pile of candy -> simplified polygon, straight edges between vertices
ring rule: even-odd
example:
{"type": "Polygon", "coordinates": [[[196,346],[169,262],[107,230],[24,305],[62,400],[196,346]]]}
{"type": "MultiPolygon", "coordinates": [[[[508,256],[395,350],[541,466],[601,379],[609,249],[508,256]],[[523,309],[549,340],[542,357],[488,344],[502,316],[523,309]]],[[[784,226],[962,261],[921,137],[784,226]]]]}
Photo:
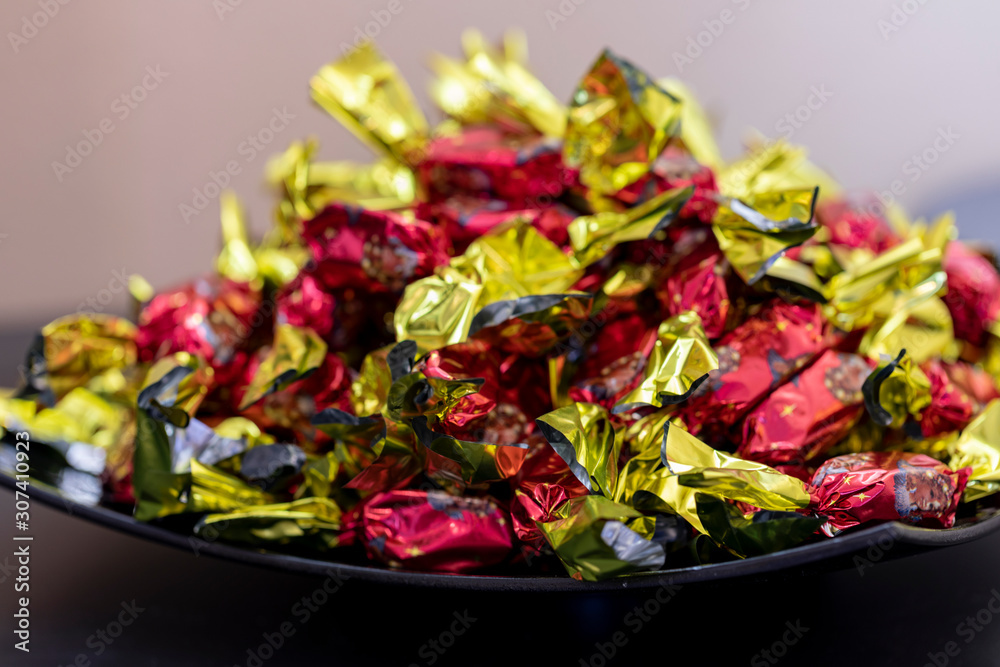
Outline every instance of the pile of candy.
{"type": "Polygon", "coordinates": [[[311,83],[313,99],[379,153],[373,164],[317,162],[315,141],[294,144],[267,166],[269,179],[280,193],[275,226],[258,244],[249,240],[241,207],[231,193],[222,197],[223,247],[212,275],[157,295],[136,275],[137,323],[100,314],[76,314],[47,325],[28,354],[26,385],[0,399],[0,425],[7,431],[0,468],[17,470],[14,434],[30,433],[32,477],[75,501],[102,504],[198,537],[339,561],[361,557],[393,567],[444,572],[559,573],[588,580],[762,554],[829,537],[860,524],[894,520],[941,529],[991,513],[1000,485],[1000,274],[986,254],[958,241],[950,215],[926,225],[872,198],[849,196],[786,141],[761,141],[735,164],[722,161],[703,112],[682,83],[656,80],[609,51],[600,54],[565,107],[526,69],[524,42],[513,34],[497,49],[471,31],[465,37],[466,60],[435,57],[432,95],[448,118],[431,129],[397,70],[368,43],[319,71],[311,83]]]}

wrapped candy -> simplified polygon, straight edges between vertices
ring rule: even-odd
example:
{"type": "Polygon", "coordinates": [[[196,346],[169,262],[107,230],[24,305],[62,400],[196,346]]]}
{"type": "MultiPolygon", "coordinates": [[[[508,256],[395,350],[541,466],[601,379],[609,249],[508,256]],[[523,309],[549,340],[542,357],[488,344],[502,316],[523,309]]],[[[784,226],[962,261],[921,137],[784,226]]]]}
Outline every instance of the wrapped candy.
{"type": "Polygon", "coordinates": [[[864,195],[848,195],[796,145],[757,138],[736,162],[723,161],[705,113],[683,82],[657,79],[608,50],[599,54],[565,106],[529,71],[523,35],[510,32],[498,48],[472,30],[463,36],[464,58],[434,57],[431,96],[448,118],[432,126],[396,67],[367,42],[319,71],[310,82],[311,97],[376,153],[371,162],[318,161],[318,140],[295,141],[266,165],[278,198],[272,229],[256,240],[235,193],[220,193],[221,248],[211,275],[159,293],[137,276],[128,281],[138,306],[136,323],[106,315],[75,314],[46,326],[27,353],[23,387],[0,395],[0,470],[22,472],[13,434],[28,432],[42,456],[31,456],[31,476],[71,500],[107,506],[196,537],[331,561],[366,558],[375,565],[458,574],[560,573],[586,581],[772,553],[881,520],[945,529],[956,522],[990,515],[1000,503],[1000,276],[988,252],[958,240],[950,214],[926,223],[864,195]]]}
{"type": "Polygon", "coordinates": [[[954,472],[942,463],[924,455],[895,452],[864,452],[832,458],[821,466],[812,477],[810,491],[814,496],[814,508],[828,520],[823,529],[825,533],[832,534],[863,522],[896,520],[929,527],[947,528],[953,526],[955,510],[971,472],[967,467],[954,472]]]}
{"type": "Polygon", "coordinates": [[[365,502],[362,516],[361,531],[369,555],[391,566],[418,569],[432,569],[448,572],[469,572],[496,565],[512,554],[513,542],[509,520],[493,501],[483,498],[459,498],[443,492],[396,491],[378,494],[365,502]]]}
{"type": "Polygon", "coordinates": [[[743,438],[737,453],[742,457],[772,465],[784,465],[809,461],[820,455],[844,438],[865,412],[862,387],[872,369],[860,356],[829,350],[791,381],[778,388],[766,398],[743,421],[743,438]]]}

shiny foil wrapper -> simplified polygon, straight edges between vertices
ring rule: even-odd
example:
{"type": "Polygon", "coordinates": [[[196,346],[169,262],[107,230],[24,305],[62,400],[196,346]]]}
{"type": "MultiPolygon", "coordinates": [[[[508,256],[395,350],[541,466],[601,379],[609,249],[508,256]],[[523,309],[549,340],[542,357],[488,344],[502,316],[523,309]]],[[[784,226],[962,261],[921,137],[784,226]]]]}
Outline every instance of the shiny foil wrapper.
{"type": "Polygon", "coordinates": [[[943,268],[947,275],[948,292],[943,298],[952,317],[956,337],[978,346],[985,344],[990,326],[995,323],[1000,312],[1000,274],[993,263],[961,242],[955,241],[948,244],[943,261],[943,268]]]}
{"type": "Polygon", "coordinates": [[[402,290],[409,282],[432,274],[436,267],[447,263],[446,238],[437,228],[425,222],[416,220],[409,221],[394,212],[375,212],[347,206],[333,204],[304,224],[303,237],[310,248],[315,266],[313,273],[327,290],[342,288],[353,288],[371,292],[402,290]]]}
{"type": "Polygon", "coordinates": [[[509,557],[514,547],[509,515],[488,498],[458,497],[439,491],[396,491],[377,494],[365,502],[361,523],[362,539],[370,556],[392,567],[460,573],[471,572],[499,564],[509,557]]]}
{"type": "Polygon", "coordinates": [[[864,452],[831,458],[818,469],[811,480],[810,491],[813,497],[812,508],[828,520],[822,529],[830,535],[868,521],[900,521],[925,527],[948,528],[954,524],[956,508],[968,481],[972,469],[963,468],[954,472],[944,464],[925,455],[897,452],[864,452]]]}
{"type": "Polygon", "coordinates": [[[680,415],[692,433],[725,437],[724,431],[736,424],[757,402],[811,361],[831,343],[831,336],[827,331],[817,306],[790,304],[776,299],[768,303],[758,312],[721,339],[715,347],[719,368],[711,372],[703,393],[697,394],[681,407],[680,415]]]}
{"type": "Polygon", "coordinates": [[[468,30],[461,57],[433,56],[430,95],[445,117],[432,125],[398,69],[369,42],[319,69],[308,85],[313,100],[374,152],[370,161],[321,160],[318,139],[295,140],[267,162],[265,178],[277,196],[272,229],[256,238],[235,192],[219,192],[221,244],[210,275],[160,292],[138,275],[127,278],[137,320],[80,312],[45,326],[26,354],[22,387],[0,393],[0,469],[10,473],[11,433],[27,431],[44,456],[32,458],[31,475],[74,501],[111,506],[142,520],[189,527],[194,537],[333,561],[362,558],[387,567],[452,573],[565,575],[587,581],[772,553],[873,521],[902,521],[931,528],[952,527],[956,514],[986,516],[1000,500],[1000,276],[990,252],[960,241],[950,213],[925,223],[869,195],[849,195],[790,142],[750,136],[748,153],[731,163],[722,158],[705,112],[683,82],[653,76],[607,49],[599,54],[563,105],[529,69],[524,35],[510,31],[497,46],[468,30]]]}
{"type": "Polygon", "coordinates": [[[844,438],[864,414],[863,383],[873,369],[858,355],[827,350],[811,365],[772,393],[748,414],[743,424],[743,438],[737,453],[742,457],[772,465],[800,464],[813,460],[844,438]]]}
{"type": "Polygon", "coordinates": [[[542,137],[526,137],[509,135],[496,128],[483,126],[465,128],[453,136],[442,136],[432,140],[417,170],[419,182],[425,190],[430,201],[442,200],[458,194],[473,195],[488,199],[502,200],[522,208],[534,207],[538,201],[550,202],[562,194],[566,177],[559,145],[542,137]]]}

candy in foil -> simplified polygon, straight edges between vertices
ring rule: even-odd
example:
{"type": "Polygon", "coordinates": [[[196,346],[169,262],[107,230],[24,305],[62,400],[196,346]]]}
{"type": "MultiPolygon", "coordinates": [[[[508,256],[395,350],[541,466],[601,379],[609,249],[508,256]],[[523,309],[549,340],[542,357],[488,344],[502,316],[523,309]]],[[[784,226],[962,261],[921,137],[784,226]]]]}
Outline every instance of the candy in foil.
{"type": "Polygon", "coordinates": [[[606,49],[592,66],[573,95],[568,117],[563,153],[566,165],[580,170],[580,181],[595,195],[612,195],[632,184],[648,172],[671,138],[680,132],[681,102],[662,88],[644,72],[606,49]]]}
{"type": "Polygon", "coordinates": [[[443,135],[431,141],[417,171],[418,180],[425,190],[430,201],[439,201],[460,193],[505,201],[522,208],[531,208],[539,201],[550,202],[562,194],[566,177],[558,144],[537,136],[522,137],[505,134],[498,129],[484,126],[465,128],[455,136],[443,135]]]}
{"type": "Polygon", "coordinates": [[[431,93],[438,106],[452,117],[465,124],[489,123],[510,133],[526,134],[537,133],[558,138],[563,137],[566,121],[566,109],[554,96],[526,67],[526,44],[523,33],[509,30],[505,35],[502,52],[489,46],[477,30],[465,30],[462,39],[466,60],[462,62],[437,54],[431,59],[431,67],[438,74],[431,87],[431,93]]]}
{"type": "Polygon", "coordinates": [[[816,472],[811,480],[810,491],[813,497],[811,508],[828,520],[822,529],[829,535],[869,521],[900,521],[925,527],[948,528],[954,524],[956,508],[968,481],[971,469],[963,468],[953,472],[944,464],[925,455],[899,452],[862,452],[828,459],[816,472]]]}
{"type": "Polygon", "coordinates": [[[956,470],[971,467],[971,474],[965,496],[966,501],[974,500],[994,493],[1000,490],[1000,400],[995,399],[964,429],[952,448],[952,455],[949,461],[949,467],[956,470]]]}
{"type": "Polygon", "coordinates": [[[365,501],[363,510],[362,539],[370,556],[392,567],[460,573],[471,572],[498,564],[510,556],[514,548],[509,517],[489,498],[457,497],[443,492],[406,490],[380,493],[365,501]]]}
{"type": "Polygon", "coordinates": [[[977,412],[977,404],[958,386],[949,377],[947,366],[942,362],[933,359],[921,368],[929,381],[930,402],[920,415],[920,426],[923,437],[930,438],[965,428],[977,412]]]}
{"type": "Polygon", "coordinates": [[[255,328],[266,323],[258,316],[261,294],[247,283],[203,279],[177,289],[161,293],[152,299],[140,313],[136,340],[141,361],[150,361],[175,352],[185,352],[197,355],[217,367],[229,361],[237,348],[249,338],[255,328]]]}
{"type": "Polygon", "coordinates": [[[332,204],[304,224],[303,237],[310,248],[315,266],[313,273],[322,283],[327,290],[349,287],[368,291],[399,291],[412,281],[432,274],[436,267],[448,262],[444,238],[437,228],[423,221],[405,219],[397,213],[368,211],[339,204],[332,204]]]}
{"type": "Polygon", "coordinates": [[[429,133],[427,123],[408,86],[393,64],[383,58],[377,51],[372,41],[367,40],[340,60],[323,67],[311,80],[312,97],[318,104],[369,145],[406,164],[414,164],[420,159],[429,133]]]}
{"type": "Polygon", "coordinates": [[[959,241],[952,241],[947,246],[943,261],[943,268],[947,276],[947,293],[943,299],[952,317],[956,337],[978,346],[984,345],[990,325],[996,322],[1000,311],[1000,275],[992,262],[959,241]]]}
{"type": "Polygon", "coordinates": [[[663,546],[646,539],[625,525],[622,521],[642,516],[637,511],[602,496],[588,495],[566,501],[557,511],[558,519],[537,525],[571,576],[577,580],[595,581],[631,573],[661,569],[665,561],[663,546]]]}
{"type": "Polygon", "coordinates": [[[748,414],[743,424],[743,439],[738,450],[740,457],[773,465],[807,462],[822,454],[848,434],[865,412],[862,385],[872,370],[864,359],[856,355],[828,350],[811,365],[773,392],[748,414]]]}
{"type": "Polygon", "coordinates": [[[681,407],[680,414],[691,432],[696,435],[703,432],[712,436],[722,435],[773,389],[788,379],[831,344],[817,305],[796,305],[773,299],[718,342],[715,347],[719,368],[711,373],[704,393],[697,393],[681,407]]]}
{"type": "MultiPolygon", "coordinates": [[[[696,503],[698,494],[707,494],[724,499],[742,502],[761,509],[780,511],[793,511],[808,506],[809,495],[801,481],[762,464],[741,459],[713,449],[699,440],[679,426],[665,423],[661,431],[660,460],[648,460],[626,470],[619,497],[641,509],[679,514],[701,532],[706,532],[700,521],[696,503]]],[[[648,430],[647,436],[650,440],[657,432],[648,430]]]]}

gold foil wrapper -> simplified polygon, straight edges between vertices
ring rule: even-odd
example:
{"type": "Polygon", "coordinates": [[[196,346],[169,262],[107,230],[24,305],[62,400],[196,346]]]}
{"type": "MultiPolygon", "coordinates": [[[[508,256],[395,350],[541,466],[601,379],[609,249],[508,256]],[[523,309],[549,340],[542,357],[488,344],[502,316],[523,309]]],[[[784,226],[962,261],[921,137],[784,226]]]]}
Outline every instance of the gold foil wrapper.
{"type": "Polygon", "coordinates": [[[582,267],[603,259],[617,244],[647,239],[668,226],[674,219],[693,193],[693,186],[666,191],[637,206],[623,212],[605,211],[591,215],[578,217],[569,224],[568,231],[576,262],[582,267]]]}
{"type": "Polygon", "coordinates": [[[574,475],[589,491],[614,498],[618,476],[618,462],[622,445],[622,435],[616,432],[605,409],[598,405],[578,402],[540,416],[536,421],[540,430],[553,448],[567,464],[574,475]]]}
{"type": "Polygon", "coordinates": [[[722,202],[713,220],[713,231],[720,247],[734,269],[747,284],[752,284],[763,278],[766,273],[789,248],[800,245],[813,236],[817,228],[811,223],[817,192],[815,188],[771,191],[745,196],[744,200],[732,199],[722,202]]]}
{"type": "Polygon", "coordinates": [[[580,170],[580,180],[597,196],[614,194],[636,181],[646,173],[672,137],[677,136],[681,125],[682,103],[662,88],[644,72],[606,49],[582,80],[571,100],[564,144],[564,160],[567,165],[580,170]]]}
{"type": "Polygon", "coordinates": [[[663,428],[661,450],[662,466],[652,471],[639,466],[631,470],[624,481],[626,490],[622,497],[637,507],[678,514],[702,532],[706,532],[697,510],[697,494],[705,494],[728,500],[741,501],[763,509],[781,511],[792,511],[806,507],[811,499],[802,481],[762,464],[741,459],[713,449],[696,438],[679,426],[668,424],[663,428]]]}
{"type": "Polygon", "coordinates": [[[131,322],[117,317],[98,314],[87,315],[79,314],[58,319],[42,328],[47,381],[57,400],[75,387],[84,386],[101,376],[105,376],[104,381],[122,387],[129,383],[123,375],[137,363],[136,328],[131,322]]]}
{"type": "Polygon", "coordinates": [[[958,438],[950,448],[953,452],[948,463],[949,468],[956,471],[968,466],[973,469],[963,498],[967,503],[1000,491],[1000,399],[995,399],[964,429],[958,438]]]}
{"type": "Polygon", "coordinates": [[[657,570],[662,568],[665,561],[664,547],[650,541],[627,526],[622,521],[641,517],[639,512],[597,494],[568,500],[556,511],[560,518],[550,522],[536,524],[560,559],[570,576],[579,580],[596,581],[641,571],[657,570]]]}
{"type": "Polygon", "coordinates": [[[562,138],[566,125],[566,109],[555,97],[526,67],[526,47],[523,34],[513,31],[507,33],[502,51],[490,47],[478,31],[468,30],[462,35],[466,58],[464,62],[436,54],[431,58],[431,67],[437,75],[431,86],[431,95],[440,108],[450,116],[464,124],[491,123],[511,132],[525,134],[536,132],[551,137],[562,138]]]}
{"type": "Polygon", "coordinates": [[[619,401],[614,410],[618,412],[641,406],[651,405],[658,408],[684,400],[706,379],[709,371],[719,368],[718,356],[707,339],[699,316],[693,311],[688,311],[662,322],[658,329],[656,342],[647,362],[643,380],[639,386],[619,401]]]}
{"type": "Polygon", "coordinates": [[[371,41],[366,41],[342,59],[324,66],[310,81],[313,100],[370,146],[410,167],[420,161],[428,136],[428,125],[411,91],[395,66],[381,56],[371,41]]]}
{"type": "Polygon", "coordinates": [[[279,324],[275,331],[274,341],[262,359],[258,368],[246,390],[239,409],[245,409],[270,394],[305,376],[319,367],[324,361],[327,349],[326,343],[311,329],[284,324],[279,324]]]}

